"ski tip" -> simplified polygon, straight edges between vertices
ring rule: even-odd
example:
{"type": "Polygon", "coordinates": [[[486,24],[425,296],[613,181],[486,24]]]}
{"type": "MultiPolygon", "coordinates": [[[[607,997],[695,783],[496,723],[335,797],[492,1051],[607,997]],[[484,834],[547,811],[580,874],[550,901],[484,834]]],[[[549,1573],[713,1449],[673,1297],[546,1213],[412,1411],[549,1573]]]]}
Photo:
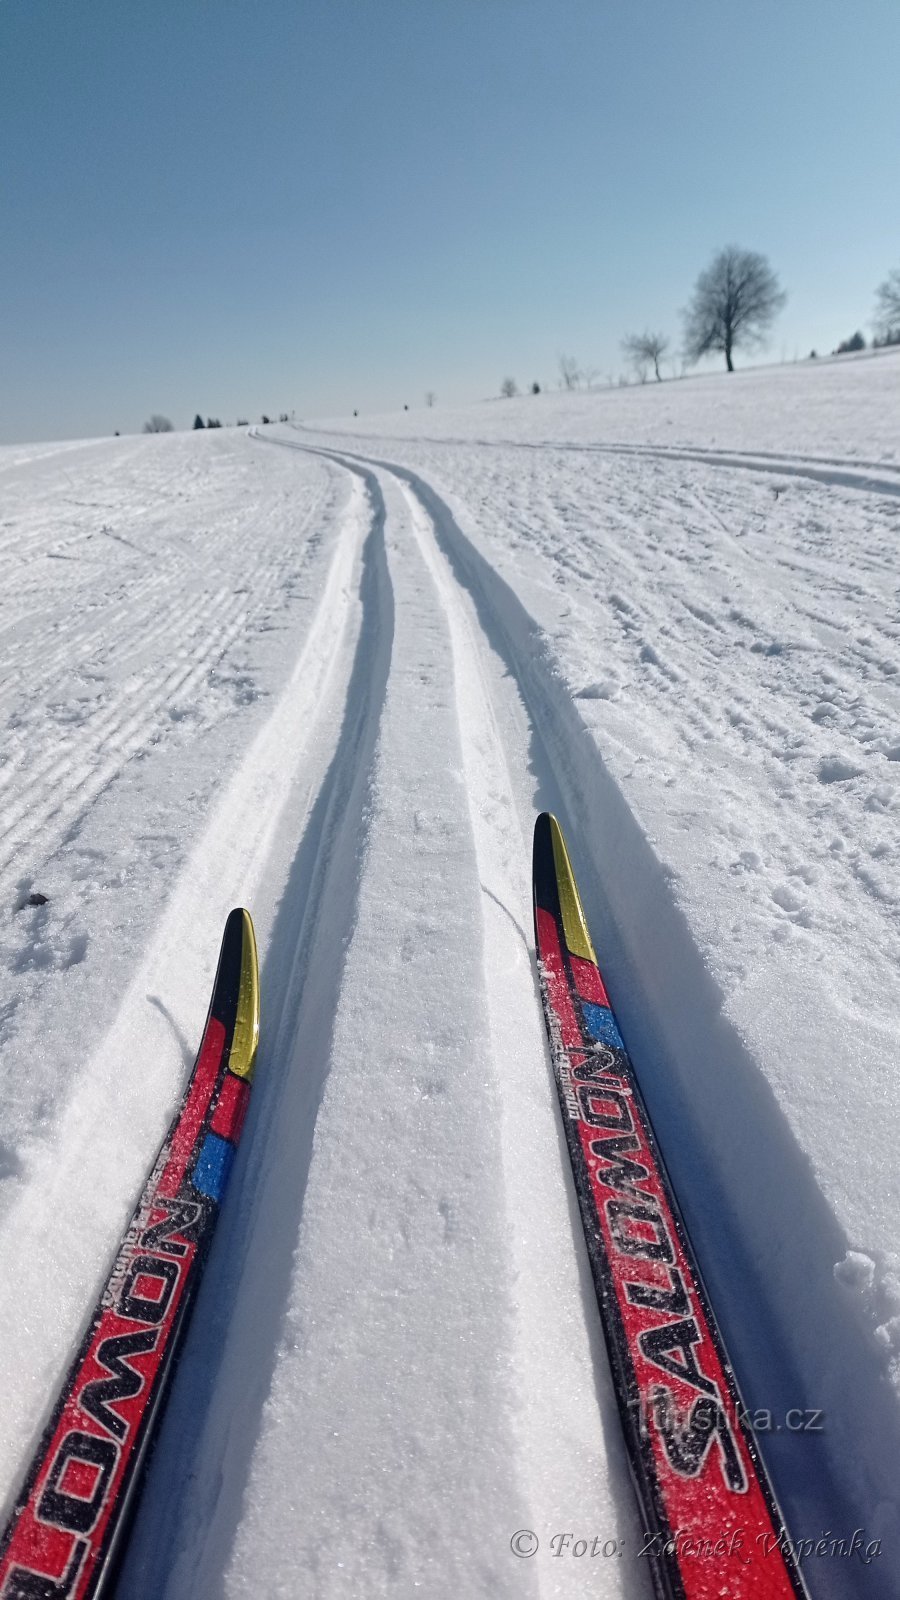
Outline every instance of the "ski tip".
{"type": "Polygon", "coordinates": [[[555,820],[549,812],[542,812],[536,819],[534,828],[532,861],[533,877],[533,894],[535,913],[539,909],[550,912],[555,916],[558,911],[558,898],[553,858],[551,825],[555,820]]]}
{"type": "Polygon", "coordinates": [[[553,865],[552,829],[559,825],[551,812],[541,812],[535,820],[533,840],[533,868],[536,890],[546,868],[551,868],[551,875],[555,877],[553,865]]]}
{"type": "Polygon", "coordinates": [[[258,1049],[260,1001],[259,992],[258,957],[254,926],[249,911],[243,908],[237,908],[230,913],[229,919],[239,923],[241,940],[240,972],[235,1019],[228,1064],[230,1072],[249,1083],[253,1077],[258,1049]]]}
{"type": "Polygon", "coordinates": [[[534,882],[536,903],[548,909],[558,910],[566,945],[571,954],[597,965],[597,958],[592,944],[564,836],[558,820],[552,813],[543,812],[536,819],[534,837],[534,882]]]}

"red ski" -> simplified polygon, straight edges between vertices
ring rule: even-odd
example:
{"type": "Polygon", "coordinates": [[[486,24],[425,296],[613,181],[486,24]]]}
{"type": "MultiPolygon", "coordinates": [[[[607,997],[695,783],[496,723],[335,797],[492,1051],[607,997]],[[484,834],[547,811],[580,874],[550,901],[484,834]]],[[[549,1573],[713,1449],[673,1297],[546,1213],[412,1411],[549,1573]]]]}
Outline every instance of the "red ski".
{"type": "Polygon", "coordinates": [[[238,908],[227,919],[215,983],[200,1049],[179,1110],[160,1151],[0,1542],[0,1600],[83,1600],[109,1593],[151,1436],[159,1417],[207,1256],[245,1114],[256,1057],[259,1012],[257,956],[250,914],[238,908]]]}
{"type": "Polygon", "coordinates": [[[792,1600],[807,1593],[746,1414],[631,1063],[618,1029],[593,949],[562,832],[554,816],[539,815],[534,834],[533,875],[536,942],[544,1012],[570,1158],[635,1488],[644,1521],[646,1554],[659,1596],[674,1600],[792,1600]]]}

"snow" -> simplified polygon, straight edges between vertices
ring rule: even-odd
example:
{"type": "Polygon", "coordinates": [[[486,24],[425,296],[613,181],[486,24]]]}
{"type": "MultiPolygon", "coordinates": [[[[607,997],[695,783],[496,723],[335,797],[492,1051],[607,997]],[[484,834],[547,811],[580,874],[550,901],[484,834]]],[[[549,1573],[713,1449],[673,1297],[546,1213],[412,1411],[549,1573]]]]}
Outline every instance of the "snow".
{"type": "Polygon", "coordinates": [[[897,1172],[900,726],[898,354],[888,353],[592,394],[549,395],[373,419],[0,450],[2,937],[0,1185],[0,1495],[10,1494],[190,1066],[228,907],[248,903],[260,938],[264,1036],[247,1127],[120,1584],[122,1596],[569,1595],[640,1597],[652,1593],[547,1065],[531,952],[529,854],[534,811],[550,808],[563,820],[602,965],[747,1399],[783,1425],[760,1439],[793,1536],[881,1539],[877,1558],[809,1558],[803,1568],[813,1596],[894,1595],[900,1563],[900,1197],[897,1172]],[[552,1535],[569,1531],[623,1554],[552,1555],[552,1535]],[[527,1560],[509,1549],[516,1530],[535,1530],[541,1549],[527,1560]],[[794,1409],[823,1414],[814,1432],[784,1426],[794,1409]]]}

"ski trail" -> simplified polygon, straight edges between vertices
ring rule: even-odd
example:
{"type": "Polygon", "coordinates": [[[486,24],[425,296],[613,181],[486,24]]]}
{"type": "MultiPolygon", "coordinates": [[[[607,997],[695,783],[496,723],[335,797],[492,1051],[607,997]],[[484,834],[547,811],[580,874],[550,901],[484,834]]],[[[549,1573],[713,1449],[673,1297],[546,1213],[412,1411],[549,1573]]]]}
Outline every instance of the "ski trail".
{"type": "Polygon", "coordinates": [[[347,449],[323,428],[294,424],[295,431],[311,438],[321,436],[323,443],[308,446],[312,452],[331,451],[364,459],[375,459],[355,453],[352,446],[365,442],[382,449],[385,443],[466,449],[505,450],[566,455],[603,456],[652,460],[697,462],[707,466],[796,477],[836,487],[888,497],[900,496],[900,467],[886,460],[824,456],[766,450],[742,450],[697,446],[634,444],[608,441],[580,442],[564,438],[528,439],[481,437],[460,440],[426,435],[393,436],[389,435],[348,436],[347,449]]]}
{"type": "Polygon", "coordinates": [[[282,1349],[285,1307],[319,1104],[326,1084],[346,950],[357,916],[357,882],[368,835],[372,768],[393,648],[393,603],[384,548],[384,507],[374,475],[357,471],[351,481],[366,488],[371,519],[360,587],[361,613],[352,669],[318,710],[320,724],[338,730],[329,765],[310,805],[309,773],[303,760],[292,773],[292,793],[283,814],[281,842],[262,881],[263,901],[278,907],[264,935],[261,986],[264,999],[259,1062],[251,1109],[230,1191],[232,1203],[222,1217],[196,1310],[193,1331],[176,1379],[119,1587],[121,1600],[130,1596],[219,1594],[273,1369],[282,1349]]]}
{"type": "Polygon", "coordinates": [[[337,541],[320,602],[289,684],[225,790],[178,883],[144,961],[128,987],[111,1028],[74,1083],[53,1135],[30,1154],[28,1179],[0,1222],[0,1249],[7,1287],[0,1309],[0,1340],[7,1351],[2,1407],[6,1425],[0,1448],[0,1498],[20,1468],[25,1443],[35,1432],[93,1294],[161,1138],[193,1052],[201,1027],[225,915],[232,905],[253,899],[273,846],[296,766],[306,758],[334,683],[341,684],[354,615],[351,586],[367,521],[362,493],[357,488],[346,511],[343,537],[337,541]],[[46,1217],[57,1217],[53,1251],[47,1248],[46,1217]],[[32,1344],[27,1321],[33,1317],[41,1338],[32,1344]],[[135,1081],[129,1064],[142,1061],[141,1081],[135,1081]]]}
{"type": "MultiPolygon", "coordinates": [[[[558,444],[553,446],[530,446],[526,448],[544,448],[584,453],[678,461],[690,461],[717,468],[768,473],[811,480],[825,485],[890,497],[900,496],[900,480],[876,475],[866,462],[851,470],[826,460],[820,466],[808,457],[779,456],[773,453],[751,453],[675,447],[631,446],[612,444],[584,445],[558,444]]],[[[898,471],[890,463],[877,463],[877,473],[898,471]]]]}
{"type": "MultiPolygon", "coordinates": [[[[529,757],[538,781],[538,804],[565,817],[589,919],[622,1023],[749,1407],[784,1417],[792,1407],[823,1410],[829,1425],[819,1435],[773,1431],[760,1441],[794,1535],[820,1537],[822,1529],[865,1522],[873,1537],[894,1540],[894,1465],[900,1445],[896,1408],[885,1404],[883,1365],[878,1351],[861,1341],[858,1322],[832,1271],[850,1248],[760,1070],[721,1009],[721,994],[704,964],[661,864],[611,776],[555,665],[551,649],[515,594],[473,545],[448,507],[420,474],[383,460],[370,462],[409,486],[423,505],[459,585],[472,595],[482,629],[519,685],[531,728],[529,757]],[[823,1326],[830,1331],[825,1347],[812,1334],[823,1326]],[[803,1220],[797,1229],[784,1224],[790,1216],[803,1220]]],[[[891,1597],[894,1581],[876,1563],[853,1575],[860,1594],[891,1597]]],[[[840,1573],[818,1567],[811,1580],[816,1595],[840,1594],[840,1573]]]]}
{"type": "MultiPolygon", "coordinates": [[[[329,916],[351,935],[334,999],[333,1030],[310,1019],[316,970],[305,971],[297,1016],[284,1009],[288,1078],[260,1152],[261,1183],[234,1173],[246,1217],[234,1304],[220,1330],[224,1345],[196,1448],[179,1461],[186,1424],[209,1342],[199,1330],[181,1372],[125,1580],[124,1595],[256,1595],[261,1548],[266,1549],[267,1595],[383,1595],[539,1594],[537,1574],[510,1555],[509,1538],[523,1523],[510,1358],[512,1295],[496,1078],[484,1001],[479,876],[461,746],[450,631],[398,486],[390,477],[369,489],[384,500],[395,626],[373,766],[357,748],[346,750],[366,793],[358,894],[350,923],[337,899],[344,852],[327,847],[324,945],[320,918],[302,961],[335,963],[328,936],[329,916]],[[277,1263],[289,1266],[288,1292],[271,1290],[273,1231],[277,1263]],[[157,1496],[169,1496],[179,1515],[159,1522],[157,1496]],[[271,1333],[274,1370],[265,1355],[271,1333]]],[[[534,1019],[529,1025],[545,1097],[546,1075],[534,1019]]],[[[204,1284],[208,1304],[217,1298],[214,1260],[204,1284]]],[[[381,669],[363,658],[364,682],[381,681],[381,669]]],[[[251,1154],[258,1132],[248,1125],[251,1154]]]]}
{"type": "Polygon", "coordinates": [[[341,986],[329,1072],[318,1119],[280,1351],[224,1586],[226,1596],[254,1594],[259,1551],[280,1529],[271,1595],[408,1595],[423,1587],[430,1596],[524,1592],[507,1544],[518,1523],[514,1460],[499,1474],[495,1464],[514,1456],[509,1426],[508,1281],[504,1258],[505,1220],[496,1135],[495,1091],[487,1073],[487,1039],[479,993],[478,885],[461,764],[447,631],[420,556],[403,532],[404,505],[391,480],[384,483],[388,553],[396,610],[395,641],[375,764],[358,911],[341,986]],[[336,1526],[352,1531],[336,1563],[331,1556],[336,1526]],[[291,1453],[290,1481],[284,1481],[283,1452],[291,1453]],[[375,951],[380,977],[374,990],[370,974],[375,951]]]}
{"type": "MultiPolygon", "coordinates": [[[[596,1314],[595,1300],[546,1051],[532,952],[530,863],[534,780],[526,775],[530,729],[518,685],[489,644],[438,543],[434,525],[419,499],[404,485],[413,533],[432,579],[450,631],[457,710],[469,809],[479,870],[484,941],[484,975],[494,1072],[498,1081],[504,1177],[515,1297],[515,1359],[518,1453],[528,1490],[527,1524],[544,1542],[559,1530],[589,1528],[633,1552],[640,1544],[640,1531],[615,1398],[596,1314]]],[[[561,1563],[537,1566],[541,1594],[584,1594],[585,1577],[577,1562],[561,1563]]],[[[651,1591],[629,1567],[606,1567],[602,1594],[638,1596],[651,1591]]]]}
{"type": "MultiPolygon", "coordinates": [[[[834,1277],[833,1267],[849,1247],[759,1069],[721,1010],[720,998],[661,868],[556,671],[546,642],[507,585],[471,545],[448,509],[424,480],[395,467],[426,505],[459,579],[471,590],[484,625],[518,676],[535,733],[531,754],[550,810],[561,804],[586,873],[586,912],[612,980],[616,1007],[646,1081],[649,1103],[748,1404],[784,1417],[793,1405],[825,1411],[829,1428],[819,1436],[772,1432],[760,1439],[794,1535],[863,1521],[890,1541],[897,1537],[893,1507],[894,1464],[899,1444],[896,1408],[885,1405],[883,1366],[876,1351],[860,1341],[858,1324],[834,1277]],[[814,1335],[823,1326],[830,1331],[825,1349],[814,1335]],[[846,1372],[855,1375],[849,1405],[846,1372]]],[[[894,1579],[874,1565],[853,1576],[857,1594],[892,1596],[894,1579]]],[[[811,1577],[815,1594],[841,1593],[841,1576],[834,1566],[811,1577]]]]}
{"type": "MultiPolygon", "coordinates": [[[[709,458],[724,457],[737,460],[773,461],[778,463],[807,464],[816,468],[845,468],[857,474],[872,472],[885,472],[900,476],[900,465],[884,459],[840,456],[824,456],[801,452],[774,451],[765,449],[746,450],[696,446],[697,453],[709,458]]],[[[667,453],[672,447],[660,447],[660,453],[667,453]]]]}
{"type": "Polygon", "coordinates": [[[4,1109],[0,1212],[11,1203],[36,1147],[48,1142],[70,1091],[113,1019],[172,890],[234,769],[276,703],[312,621],[330,565],[347,475],[314,462],[304,471],[269,471],[242,437],[224,444],[212,438],[193,448],[173,435],[172,446],[124,469],[119,452],[90,452],[58,481],[44,469],[40,480],[3,497],[19,529],[20,569],[6,575],[0,603],[0,838],[0,961],[5,979],[0,1018],[0,1094],[4,1109]],[[69,536],[76,521],[89,556],[60,570],[45,558],[48,544],[69,536]],[[66,487],[78,487],[78,511],[72,512],[66,487]]]}
{"type": "MultiPolygon", "coordinates": [[[[373,499],[383,488],[396,624],[364,831],[358,903],[337,907],[340,851],[318,838],[327,892],[297,955],[299,990],[280,1006],[288,1074],[266,1112],[265,1056],[255,1097],[264,1107],[259,1127],[247,1126],[251,1162],[234,1206],[242,1219],[219,1237],[197,1314],[202,1321],[185,1356],[125,1574],[122,1595],[252,1594],[262,1546],[277,1553],[271,1594],[454,1594],[564,1595],[584,1592],[581,1569],[517,1562],[508,1545],[517,1528],[539,1526],[545,1539],[571,1522],[637,1543],[637,1530],[615,1406],[604,1364],[595,1380],[596,1318],[584,1316],[589,1280],[565,1176],[528,944],[530,786],[515,800],[504,748],[511,740],[518,760],[528,739],[520,700],[460,599],[422,506],[393,478],[365,471],[373,499]],[[337,966],[330,944],[330,917],[352,932],[342,976],[313,1010],[322,971],[337,966]],[[335,1520],[355,1533],[333,1559],[335,1520]],[[373,993],[369,973],[376,948],[382,978],[373,993]],[[442,889],[450,878],[456,890],[449,912],[442,889]],[[514,1049],[517,1093],[508,1093],[514,1049]],[[186,1456],[183,1440],[201,1424],[186,1456]]],[[[602,1576],[603,1595],[643,1597],[647,1589],[629,1565],[615,1563],[602,1576]]],[[[345,755],[368,784],[366,760],[354,746],[345,755]]]]}

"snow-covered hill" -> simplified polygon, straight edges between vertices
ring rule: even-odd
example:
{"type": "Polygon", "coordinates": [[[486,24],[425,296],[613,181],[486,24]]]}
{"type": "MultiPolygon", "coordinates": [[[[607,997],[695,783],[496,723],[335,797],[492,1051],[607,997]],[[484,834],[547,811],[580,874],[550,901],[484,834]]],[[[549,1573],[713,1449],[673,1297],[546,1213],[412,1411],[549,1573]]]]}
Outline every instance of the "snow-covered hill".
{"type": "Polygon", "coordinates": [[[826,1555],[803,1563],[813,1596],[900,1593],[900,1209],[895,1065],[900,1017],[897,808],[900,797],[900,355],[890,354],[586,395],[544,396],[372,420],[0,450],[2,989],[0,993],[0,1494],[10,1493],[178,1095],[201,1026],[225,912],[248,903],[260,934],[264,1037],[248,1125],[121,1583],[123,1597],[648,1595],[652,1592],[557,1121],[531,959],[529,848],[534,811],[549,807],[564,821],[598,950],[746,1397],[778,1430],[759,1435],[793,1534],[882,1541],[872,1560],[826,1555]],[[553,1556],[550,1540],[562,1531],[622,1547],[622,1556],[553,1556]],[[516,1530],[534,1529],[541,1548],[527,1561],[509,1549],[516,1530]]]}

